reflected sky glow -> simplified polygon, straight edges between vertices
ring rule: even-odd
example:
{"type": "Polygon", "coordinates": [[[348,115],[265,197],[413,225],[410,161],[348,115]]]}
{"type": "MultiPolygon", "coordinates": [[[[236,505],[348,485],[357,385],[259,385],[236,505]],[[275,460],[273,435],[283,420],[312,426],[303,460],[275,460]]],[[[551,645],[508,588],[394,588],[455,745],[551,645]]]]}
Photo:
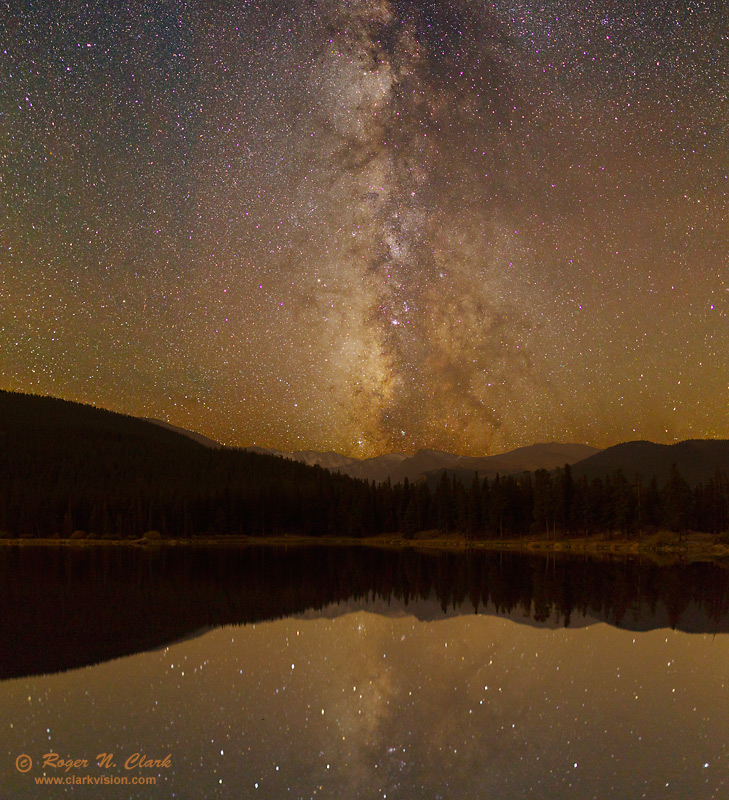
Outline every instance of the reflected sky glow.
{"type": "MultiPolygon", "coordinates": [[[[0,683],[2,783],[13,798],[61,796],[63,789],[39,788],[34,782],[42,754],[53,749],[65,757],[93,759],[99,752],[115,752],[119,763],[137,750],[156,758],[171,753],[172,768],[149,771],[161,775],[158,787],[104,787],[103,797],[252,798],[520,798],[524,797],[675,798],[727,797],[729,755],[729,637],[661,630],[639,633],[617,629],[603,623],[557,629],[540,628],[488,615],[469,615],[422,621],[395,607],[387,617],[364,605],[360,611],[333,605],[319,615],[217,629],[167,648],[56,675],[0,683]],[[29,774],[20,774],[13,765],[20,752],[29,754],[36,763],[29,774]]],[[[89,774],[101,774],[92,763],[89,774]]]]}

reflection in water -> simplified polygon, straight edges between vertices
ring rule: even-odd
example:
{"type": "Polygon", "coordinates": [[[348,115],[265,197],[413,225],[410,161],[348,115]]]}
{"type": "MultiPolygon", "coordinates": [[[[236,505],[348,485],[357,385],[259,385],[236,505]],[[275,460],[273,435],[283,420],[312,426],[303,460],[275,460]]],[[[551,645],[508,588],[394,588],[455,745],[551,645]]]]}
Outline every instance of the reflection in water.
{"type": "Polygon", "coordinates": [[[170,647],[63,674],[1,682],[3,789],[15,798],[56,797],[56,789],[39,790],[32,780],[41,770],[20,774],[12,767],[19,752],[37,760],[50,749],[75,758],[113,751],[119,763],[138,750],[156,758],[171,753],[172,768],[147,771],[160,777],[158,787],[109,787],[88,797],[269,798],[559,798],[725,798],[729,760],[729,636],[698,635],[666,630],[633,633],[600,623],[580,628],[539,628],[488,615],[467,615],[421,622],[396,603],[391,615],[329,607],[320,615],[221,628],[170,647]]]}
{"type": "Polygon", "coordinates": [[[0,783],[7,798],[45,798],[70,790],[91,798],[459,798],[726,798],[729,769],[729,633],[727,571],[707,564],[666,568],[638,562],[602,562],[479,553],[439,555],[347,548],[275,550],[195,549],[7,549],[0,550],[0,667],[7,680],[0,682],[0,783]],[[158,777],[157,786],[52,787],[36,785],[44,752],[91,762],[61,777],[158,777]],[[171,766],[124,771],[124,761],[136,752],[162,760],[169,752],[171,766]],[[138,654],[59,674],[27,676],[130,654],[138,654]],[[116,766],[100,769],[93,761],[99,753],[113,753],[116,766]],[[15,768],[18,755],[28,754],[35,763],[26,774],[15,768]]]}
{"type": "Polygon", "coordinates": [[[327,605],[375,598],[386,602],[401,601],[422,618],[438,609],[449,614],[483,611],[554,627],[584,624],[584,617],[633,630],[668,627],[695,632],[729,631],[729,571],[710,564],[664,567],[638,561],[600,561],[575,558],[545,558],[502,553],[425,553],[357,548],[170,548],[152,549],[107,547],[91,548],[0,548],[0,678],[63,670],[169,644],[213,626],[261,621],[323,608],[327,605]]]}

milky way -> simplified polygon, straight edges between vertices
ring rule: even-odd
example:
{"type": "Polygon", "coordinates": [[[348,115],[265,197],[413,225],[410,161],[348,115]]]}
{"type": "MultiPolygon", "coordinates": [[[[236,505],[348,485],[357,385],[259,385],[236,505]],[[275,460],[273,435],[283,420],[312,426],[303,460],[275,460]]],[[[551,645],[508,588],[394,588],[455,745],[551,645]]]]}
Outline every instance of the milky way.
{"type": "Polygon", "coordinates": [[[509,145],[510,109],[504,106],[509,83],[498,36],[469,9],[451,9],[447,21],[439,19],[436,8],[410,3],[396,9],[387,3],[369,4],[335,14],[330,46],[317,68],[315,93],[325,99],[319,129],[327,141],[322,180],[333,179],[330,195],[334,205],[322,216],[329,243],[341,229],[344,240],[335,251],[316,255],[336,296],[323,292],[324,307],[336,307],[338,292],[349,313],[344,321],[348,339],[337,364],[351,393],[345,418],[354,433],[363,420],[362,442],[388,448],[413,440],[446,442],[457,448],[472,437],[483,447],[501,423],[502,405],[511,399],[525,355],[518,350],[530,322],[511,296],[509,264],[489,249],[488,232],[499,228],[497,214],[488,213],[490,172],[509,145]]]}
{"type": "Polygon", "coordinates": [[[729,436],[727,336],[729,15],[721,2],[549,2],[540,4],[388,0],[352,2],[184,3],[4,2],[0,6],[0,387],[51,394],[192,427],[229,444],[337,450],[354,455],[432,447],[477,455],[544,440],[583,441],[603,447],[622,440],[729,436]]]}

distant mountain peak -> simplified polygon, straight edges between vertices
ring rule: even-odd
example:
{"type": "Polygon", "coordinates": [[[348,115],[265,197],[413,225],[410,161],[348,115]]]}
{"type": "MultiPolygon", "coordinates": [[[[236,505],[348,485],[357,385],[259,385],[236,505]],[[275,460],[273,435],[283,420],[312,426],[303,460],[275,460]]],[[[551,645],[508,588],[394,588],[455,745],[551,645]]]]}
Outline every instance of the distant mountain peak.
{"type": "Polygon", "coordinates": [[[366,459],[360,459],[343,455],[334,451],[321,452],[312,450],[288,452],[250,446],[248,450],[279,456],[324,468],[369,481],[383,482],[389,479],[395,483],[407,479],[412,482],[422,476],[445,469],[477,471],[482,475],[510,474],[543,468],[551,469],[581,460],[598,452],[597,448],[582,444],[566,444],[551,442],[544,444],[534,444],[493,456],[477,457],[461,456],[432,448],[422,448],[412,455],[394,452],[366,459]]]}

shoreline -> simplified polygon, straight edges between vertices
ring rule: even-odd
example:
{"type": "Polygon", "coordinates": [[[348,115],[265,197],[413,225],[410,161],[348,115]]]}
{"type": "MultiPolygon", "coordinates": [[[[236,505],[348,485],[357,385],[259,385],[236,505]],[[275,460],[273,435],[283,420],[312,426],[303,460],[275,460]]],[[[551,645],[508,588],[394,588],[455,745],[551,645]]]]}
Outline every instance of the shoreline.
{"type": "Polygon", "coordinates": [[[637,538],[595,536],[562,538],[537,537],[502,539],[470,539],[461,534],[442,534],[437,531],[426,531],[407,539],[399,534],[386,534],[363,538],[292,535],[266,536],[262,537],[239,536],[198,537],[193,539],[171,538],[110,539],[94,538],[12,538],[0,539],[0,546],[27,547],[63,547],[78,548],[101,547],[268,547],[347,546],[446,552],[484,551],[521,553],[527,555],[576,555],[598,558],[612,557],[645,558],[662,564],[703,562],[710,561],[729,565],[729,542],[715,535],[690,533],[683,536],[663,531],[637,538]]]}

